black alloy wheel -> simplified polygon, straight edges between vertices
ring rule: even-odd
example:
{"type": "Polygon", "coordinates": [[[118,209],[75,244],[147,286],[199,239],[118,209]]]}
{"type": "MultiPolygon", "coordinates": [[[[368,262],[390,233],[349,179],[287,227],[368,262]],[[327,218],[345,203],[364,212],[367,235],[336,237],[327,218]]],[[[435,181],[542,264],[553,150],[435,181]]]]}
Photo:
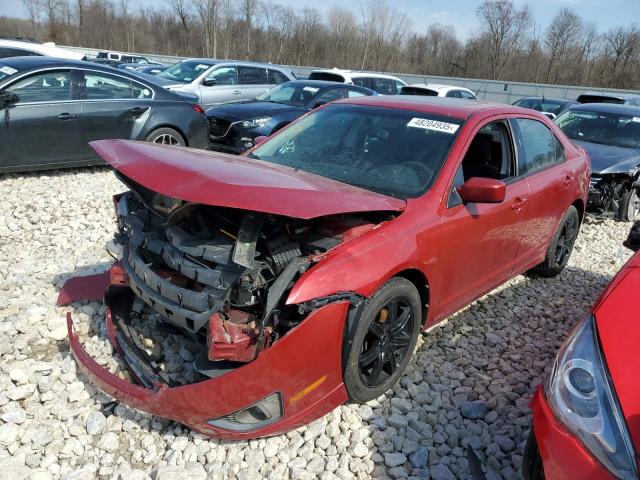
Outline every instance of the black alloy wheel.
{"type": "Polygon", "coordinates": [[[571,216],[565,217],[564,222],[561,228],[561,232],[556,245],[555,263],[559,266],[565,266],[568,261],[570,255],[576,238],[579,227],[579,217],[571,215],[571,216]]]}
{"type": "Polygon", "coordinates": [[[416,286],[406,278],[396,277],[386,282],[377,292],[365,301],[351,327],[346,330],[343,342],[344,355],[343,374],[344,385],[352,402],[365,402],[378,397],[391,388],[401,377],[411,358],[422,326],[422,319],[425,309],[416,286]]]}
{"type": "Polygon", "coordinates": [[[394,298],[384,305],[370,324],[362,346],[358,362],[361,378],[364,385],[371,388],[378,387],[391,377],[400,366],[406,354],[411,342],[411,334],[413,330],[414,315],[411,307],[406,300],[394,298]]]}

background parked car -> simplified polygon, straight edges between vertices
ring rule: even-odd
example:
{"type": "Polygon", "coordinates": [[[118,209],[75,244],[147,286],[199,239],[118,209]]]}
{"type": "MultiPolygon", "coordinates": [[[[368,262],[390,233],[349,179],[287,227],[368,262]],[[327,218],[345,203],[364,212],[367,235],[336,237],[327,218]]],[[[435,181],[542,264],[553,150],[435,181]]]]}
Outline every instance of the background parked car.
{"type": "Polygon", "coordinates": [[[90,59],[91,61],[105,65],[108,65],[117,68],[133,69],[138,66],[147,65],[164,65],[160,63],[152,61],[143,56],[123,53],[118,52],[100,51],[95,58],[90,59]]]}
{"type": "Polygon", "coordinates": [[[640,393],[637,380],[640,363],[638,348],[640,341],[640,324],[637,320],[640,307],[640,254],[636,253],[627,263],[612,281],[592,310],[592,314],[580,323],[561,347],[548,385],[538,388],[532,400],[533,425],[524,453],[522,469],[525,480],[562,479],[638,479],[637,459],[640,454],[640,393]]]}
{"type": "Polygon", "coordinates": [[[137,73],[149,75],[156,75],[161,72],[167,69],[169,65],[157,64],[148,65],[138,66],[131,68],[125,68],[133,73],[137,73]]]}
{"type": "Polygon", "coordinates": [[[43,56],[61,58],[75,60],[81,60],[85,59],[85,55],[81,53],[76,52],[58,47],[53,42],[44,43],[40,43],[36,41],[24,40],[4,39],[0,38],[0,59],[5,58],[23,56],[43,56]]]}
{"type": "Polygon", "coordinates": [[[542,113],[552,120],[556,118],[559,114],[563,112],[568,108],[578,103],[575,101],[564,99],[537,97],[525,97],[514,102],[513,105],[538,111],[542,113]]]}
{"type": "Polygon", "coordinates": [[[472,99],[477,99],[475,93],[467,88],[440,84],[412,84],[401,87],[399,94],[404,95],[431,96],[472,99]]]}
{"type": "Polygon", "coordinates": [[[361,72],[349,70],[330,69],[328,70],[313,70],[309,76],[309,80],[318,80],[331,81],[355,85],[365,87],[384,95],[396,95],[399,91],[406,83],[399,78],[389,75],[366,72],[361,72]]]}
{"type": "Polygon", "coordinates": [[[603,103],[624,104],[636,106],[640,106],[640,94],[634,94],[610,93],[588,92],[578,96],[576,100],[579,103],[603,103]]]}
{"type": "Polygon", "coordinates": [[[76,166],[103,163],[87,143],[94,140],[110,138],[145,140],[158,143],[206,148],[208,129],[202,108],[191,101],[129,73],[91,63],[42,57],[16,57],[0,60],[0,171],[25,170],[76,166]]]}
{"type": "Polygon", "coordinates": [[[638,194],[638,183],[640,175],[640,108],[631,106],[602,103],[594,104],[575,105],[568,109],[555,120],[556,124],[577,144],[588,152],[591,160],[591,185],[589,197],[589,208],[598,213],[625,221],[634,220],[640,212],[640,198],[638,194]]]}
{"type": "Polygon", "coordinates": [[[297,80],[279,85],[260,95],[254,101],[237,102],[220,105],[206,111],[210,127],[210,149],[239,153],[253,147],[255,138],[259,136],[269,136],[311,110],[337,99],[361,96],[378,95],[372,90],[354,85],[338,84],[329,81],[297,80]]]}
{"type": "Polygon", "coordinates": [[[206,108],[230,101],[254,99],[258,95],[275,85],[295,79],[294,75],[283,68],[275,65],[246,62],[228,61],[195,58],[184,60],[169,67],[155,76],[156,82],[170,90],[178,92],[187,92],[197,96],[201,104],[206,108]]]}

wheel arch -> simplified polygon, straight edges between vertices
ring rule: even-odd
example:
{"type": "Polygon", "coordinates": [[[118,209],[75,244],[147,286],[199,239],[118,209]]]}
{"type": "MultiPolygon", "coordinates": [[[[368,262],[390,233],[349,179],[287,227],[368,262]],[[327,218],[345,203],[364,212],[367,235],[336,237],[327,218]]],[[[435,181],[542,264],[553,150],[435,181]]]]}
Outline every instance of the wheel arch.
{"type": "Polygon", "coordinates": [[[578,212],[579,218],[581,224],[584,217],[585,209],[584,201],[580,198],[575,200],[572,204],[572,206],[574,206],[578,212]]]}
{"type": "Polygon", "coordinates": [[[412,283],[418,291],[423,309],[422,313],[423,313],[422,323],[423,327],[426,324],[429,311],[430,293],[430,289],[428,280],[425,274],[421,270],[414,268],[407,268],[409,269],[402,270],[396,273],[392,278],[397,277],[404,278],[412,283]]]}
{"type": "Polygon", "coordinates": [[[185,143],[185,146],[189,147],[189,142],[188,138],[185,134],[182,129],[175,125],[166,123],[155,125],[149,129],[148,133],[143,137],[146,138],[157,130],[164,128],[169,128],[179,133],[182,137],[185,143]]]}

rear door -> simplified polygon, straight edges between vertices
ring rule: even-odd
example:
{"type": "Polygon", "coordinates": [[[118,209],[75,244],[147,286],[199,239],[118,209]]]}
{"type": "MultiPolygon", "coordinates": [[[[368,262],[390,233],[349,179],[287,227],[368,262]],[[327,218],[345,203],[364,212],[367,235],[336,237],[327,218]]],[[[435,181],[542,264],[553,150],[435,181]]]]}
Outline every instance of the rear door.
{"type": "Polygon", "coordinates": [[[70,69],[58,69],[38,72],[17,79],[2,90],[14,92],[20,99],[13,107],[0,112],[0,168],[22,166],[29,168],[58,165],[80,160],[82,156],[82,148],[80,138],[79,102],[72,100],[70,69]]]}
{"type": "Polygon", "coordinates": [[[448,305],[446,316],[503,282],[512,274],[528,215],[528,205],[529,189],[527,180],[517,176],[515,162],[515,149],[511,130],[506,120],[495,120],[487,123],[477,130],[467,148],[464,157],[450,188],[442,216],[443,228],[443,243],[439,248],[442,276],[439,282],[442,286],[438,301],[439,305],[448,305]],[[502,180],[507,184],[505,200],[500,203],[463,203],[456,189],[471,177],[484,177],[502,180]]]}
{"type": "Polygon", "coordinates": [[[74,80],[74,91],[77,98],[81,99],[81,139],[85,156],[89,158],[97,156],[88,144],[92,141],[111,138],[136,139],[151,113],[153,101],[153,92],[145,86],[122,76],[91,70],[77,70],[73,72],[74,80]]]}
{"type": "Polygon", "coordinates": [[[236,66],[221,65],[215,67],[205,76],[200,85],[201,98],[205,108],[235,100],[240,100],[246,98],[242,88],[239,84],[238,77],[238,72],[236,66]]]}
{"type": "Polygon", "coordinates": [[[573,168],[567,163],[563,146],[550,129],[540,121],[528,118],[519,118],[512,121],[513,129],[516,135],[518,156],[518,171],[520,176],[527,179],[530,188],[529,203],[529,218],[523,234],[521,249],[516,263],[525,264],[544,254],[550,240],[567,208],[572,202],[572,194],[576,180],[573,168]]]}
{"type": "Polygon", "coordinates": [[[242,90],[242,94],[239,96],[243,99],[252,99],[270,88],[266,67],[238,65],[238,70],[239,84],[242,90]]]}

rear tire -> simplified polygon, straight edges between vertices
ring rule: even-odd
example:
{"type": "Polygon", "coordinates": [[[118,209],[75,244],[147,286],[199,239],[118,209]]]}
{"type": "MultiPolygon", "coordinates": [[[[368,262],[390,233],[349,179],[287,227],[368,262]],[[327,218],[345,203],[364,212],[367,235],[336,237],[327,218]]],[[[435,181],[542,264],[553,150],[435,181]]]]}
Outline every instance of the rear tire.
{"type": "Polygon", "coordinates": [[[419,292],[408,279],[397,277],[388,281],[371,297],[367,300],[360,316],[356,321],[352,342],[343,341],[348,352],[344,370],[343,380],[350,400],[354,402],[365,402],[378,397],[391,388],[401,377],[413,353],[422,324],[422,309],[419,292]]]}
{"type": "Polygon", "coordinates": [[[565,213],[548,247],[544,261],[527,272],[529,274],[534,276],[553,277],[559,275],[563,270],[568,262],[573,249],[574,244],[579,231],[580,223],[580,218],[577,210],[574,206],[570,206],[565,213]]]}
{"type": "Polygon", "coordinates": [[[177,146],[186,146],[186,142],[183,136],[179,132],[174,129],[166,127],[162,127],[152,131],[146,138],[146,141],[159,144],[177,146]]]}
{"type": "Polygon", "coordinates": [[[637,219],[640,212],[640,197],[636,188],[631,188],[624,193],[620,203],[619,210],[616,215],[616,220],[625,221],[625,222],[634,221],[637,219]]]}

